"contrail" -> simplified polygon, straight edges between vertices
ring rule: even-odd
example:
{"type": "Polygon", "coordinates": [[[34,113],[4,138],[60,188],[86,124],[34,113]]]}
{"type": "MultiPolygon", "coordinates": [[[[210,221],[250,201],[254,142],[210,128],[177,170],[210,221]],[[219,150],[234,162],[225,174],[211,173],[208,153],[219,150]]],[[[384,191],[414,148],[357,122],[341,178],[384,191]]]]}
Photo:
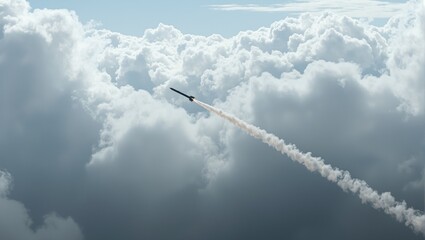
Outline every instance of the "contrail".
{"type": "Polygon", "coordinates": [[[200,101],[193,99],[193,101],[205,109],[218,115],[245,131],[250,135],[262,141],[293,160],[303,165],[309,170],[313,172],[317,172],[330,181],[335,183],[345,191],[350,191],[361,199],[362,203],[368,203],[377,209],[381,209],[386,213],[394,217],[399,221],[411,228],[416,232],[421,232],[425,237],[425,215],[421,211],[408,207],[405,201],[402,202],[396,201],[389,191],[380,194],[369,186],[365,181],[351,177],[350,172],[335,168],[328,164],[325,164],[322,158],[312,156],[310,152],[306,153],[301,152],[295,145],[286,143],[281,139],[257,127],[247,123],[231,115],[200,101]]]}

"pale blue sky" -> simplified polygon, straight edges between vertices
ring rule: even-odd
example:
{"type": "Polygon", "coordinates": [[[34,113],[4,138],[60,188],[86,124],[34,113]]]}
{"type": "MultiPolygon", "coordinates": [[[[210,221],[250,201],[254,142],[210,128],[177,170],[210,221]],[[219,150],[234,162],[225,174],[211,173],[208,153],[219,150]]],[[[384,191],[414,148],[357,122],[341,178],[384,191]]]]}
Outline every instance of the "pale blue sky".
{"type": "MultiPolygon", "coordinates": [[[[101,23],[105,28],[122,33],[139,36],[142,35],[145,29],[157,27],[159,23],[163,23],[173,25],[184,33],[188,33],[206,35],[217,33],[227,36],[231,36],[242,30],[251,29],[256,29],[262,26],[268,26],[274,21],[279,20],[291,14],[297,14],[299,9],[324,8],[343,9],[346,4],[357,4],[356,7],[361,6],[367,8],[365,2],[371,2],[380,3],[383,1],[372,1],[362,0],[342,1],[338,2],[339,6],[334,6],[335,1],[328,0],[320,1],[305,0],[303,1],[281,1],[271,0],[261,1],[261,5],[256,5],[266,8],[267,11],[257,11],[258,8],[251,9],[243,8],[248,4],[254,4],[256,3],[248,0],[216,0],[196,1],[192,0],[180,1],[166,1],[162,0],[152,1],[136,1],[132,0],[110,1],[78,0],[59,1],[55,0],[29,0],[30,3],[33,8],[64,8],[76,11],[82,22],[86,22],[90,20],[95,20],[101,23]],[[273,9],[277,6],[270,4],[291,4],[297,4],[294,10],[284,10],[275,12],[267,10],[273,9]],[[236,5],[240,8],[234,11],[223,4],[232,4],[236,5]],[[211,5],[221,5],[214,9],[211,5]],[[328,2],[329,5],[323,6],[318,6],[328,2]]],[[[407,2],[404,0],[388,0],[383,4],[390,4],[400,2],[407,2]]],[[[384,8],[378,5],[374,12],[378,14],[384,8]]],[[[363,13],[363,8],[359,12],[363,13]]]]}
{"type": "Polygon", "coordinates": [[[272,22],[288,15],[284,13],[275,13],[269,14],[261,13],[216,11],[208,8],[209,4],[221,4],[227,2],[222,0],[192,1],[166,1],[162,0],[141,2],[132,0],[110,1],[78,0],[67,1],[47,0],[30,0],[32,8],[63,8],[75,10],[83,23],[92,19],[101,22],[104,27],[111,30],[126,34],[137,35],[142,35],[145,29],[157,27],[160,22],[167,24],[173,25],[185,33],[189,33],[207,35],[214,33],[218,33],[229,36],[242,30],[249,29],[255,29],[259,27],[268,25],[272,22]]]}

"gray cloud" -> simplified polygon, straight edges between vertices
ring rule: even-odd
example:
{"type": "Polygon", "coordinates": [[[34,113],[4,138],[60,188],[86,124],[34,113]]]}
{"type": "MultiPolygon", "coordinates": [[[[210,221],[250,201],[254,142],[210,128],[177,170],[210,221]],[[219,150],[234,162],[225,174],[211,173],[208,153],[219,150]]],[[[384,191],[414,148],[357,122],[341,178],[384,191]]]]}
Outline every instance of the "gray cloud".
{"type": "Polygon", "coordinates": [[[286,143],[281,139],[276,136],[265,131],[255,126],[249,124],[231,115],[193,98],[194,102],[212,113],[214,113],[238,127],[253,137],[258,139],[275,149],[282,154],[287,155],[290,159],[303,165],[311,172],[317,172],[323,177],[330,181],[335,183],[345,191],[349,191],[356,195],[361,199],[363,203],[367,203],[377,209],[381,209],[386,213],[393,216],[399,221],[410,227],[416,232],[420,232],[425,235],[425,216],[421,211],[412,208],[406,207],[406,203],[395,200],[391,193],[387,192],[381,194],[372,189],[366,182],[352,177],[348,171],[341,170],[325,163],[322,158],[312,156],[311,152],[304,153],[298,149],[295,145],[286,143]]]}
{"type": "Polygon", "coordinates": [[[9,172],[0,171],[0,210],[2,214],[0,218],[0,237],[3,239],[32,239],[36,240],[47,239],[60,239],[73,240],[84,239],[78,225],[70,218],[63,219],[55,214],[49,214],[44,217],[44,221],[42,225],[33,230],[32,221],[29,216],[27,209],[19,202],[11,199],[7,196],[12,182],[12,178],[9,172]]]}
{"type": "Polygon", "coordinates": [[[380,192],[391,191],[397,199],[405,199],[408,205],[420,210],[423,205],[423,165],[414,162],[424,158],[425,140],[423,65],[424,11],[422,2],[380,28],[347,17],[330,14],[316,15],[304,14],[297,18],[287,18],[255,31],[241,32],[230,39],[215,35],[206,37],[184,34],[174,27],[161,24],[139,38],[81,25],[75,13],[64,10],[31,10],[25,1],[1,1],[0,13],[3,33],[0,43],[0,166],[14,176],[14,188],[7,193],[9,183],[0,181],[1,201],[10,204],[2,211],[9,211],[10,234],[25,234],[21,239],[37,236],[41,238],[84,239],[159,239],[215,239],[220,238],[241,239],[274,238],[305,239],[377,239],[422,239],[419,235],[386,215],[362,204],[359,200],[299,166],[219,119],[173,94],[167,87],[174,87],[215,105],[296,144],[304,151],[311,151],[333,165],[350,171],[354,177],[363,179],[380,192]],[[32,218],[34,228],[24,223],[32,218]]]}

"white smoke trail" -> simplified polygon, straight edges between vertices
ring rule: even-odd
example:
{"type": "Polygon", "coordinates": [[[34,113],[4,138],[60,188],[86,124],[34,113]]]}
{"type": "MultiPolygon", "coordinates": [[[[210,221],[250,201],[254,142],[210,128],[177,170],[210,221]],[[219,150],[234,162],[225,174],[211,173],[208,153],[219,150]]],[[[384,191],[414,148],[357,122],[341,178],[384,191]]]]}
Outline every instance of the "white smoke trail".
{"type": "Polygon", "coordinates": [[[235,117],[198,100],[194,99],[194,102],[209,111],[215,113],[245,131],[250,135],[261,140],[278,151],[288,156],[294,161],[301,163],[310,171],[319,173],[330,181],[335,183],[345,191],[350,191],[355,194],[361,199],[362,203],[368,203],[377,209],[381,209],[386,213],[394,217],[399,221],[410,227],[416,232],[420,232],[425,236],[425,216],[421,211],[406,207],[406,202],[402,202],[396,201],[394,197],[388,191],[381,194],[374,190],[364,181],[352,177],[348,171],[344,171],[324,163],[323,159],[317,157],[313,157],[310,152],[304,153],[297,149],[295,145],[291,144],[287,144],[281,139],[255,126],[249,124],[235,117]]]}

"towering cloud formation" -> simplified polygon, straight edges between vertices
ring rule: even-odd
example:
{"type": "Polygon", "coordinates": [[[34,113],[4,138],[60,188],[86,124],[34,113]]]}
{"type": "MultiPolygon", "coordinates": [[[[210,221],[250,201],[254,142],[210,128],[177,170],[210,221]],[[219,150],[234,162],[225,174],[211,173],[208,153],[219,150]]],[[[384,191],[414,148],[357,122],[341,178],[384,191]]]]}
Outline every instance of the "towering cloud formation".
{"type": "Polygon", "coordinates": [[[378,238],[421,239],[419,235],[385,215],[367,208],[316,176],[291,163],[217,119],[206,114],[203,109],[173,94],[167,87],[174,87],[213,104],[297,144],[300,149],[312,151],[334,166],[348,170],[357,178],[363,179],[380,192],[390,191],[398,199],[405,199],[415,210],[423,207],[425,127],[424,40],[425,7],[422,2],[413,2],[411,7],[380,28],[349,17],[331,14],[314,15],[304,14],[295,18],[287,18],[254,31],[244,31],[228,39],[219,35],[199,36],[184,34],[172,26],[161,24],[156,29],[148,29],[142,37],[127,36],[80,23],[76,13],[65,10],[32,9],[25,0],[0,0],[0,167],[3,171],[0,183],[0,204],[6,203],[8,233],[32,237],[70,239],[138,239],[142,238],[215,239],[283,238],[310,239],[374,239],[378,238]],[[11,175],[14,188],[10,188],[11,175]]]}

